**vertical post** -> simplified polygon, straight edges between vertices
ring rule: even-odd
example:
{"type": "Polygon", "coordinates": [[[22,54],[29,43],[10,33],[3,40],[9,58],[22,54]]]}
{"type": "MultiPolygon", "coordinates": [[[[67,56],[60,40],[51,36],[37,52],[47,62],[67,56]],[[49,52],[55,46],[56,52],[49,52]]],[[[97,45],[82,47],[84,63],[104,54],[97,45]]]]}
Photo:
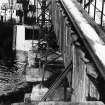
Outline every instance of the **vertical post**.
{"type": "Polygon", "coordinates": [[[36,0],[34,0],[34,9],[33,13],[34,17],[33,16],[34,21],[33,19],[35,25],[36,21],[36,0]]]}
{"type": "Polygon", "coordinates": [[[12,14],[13,4],[13,0],[11,0],[11,7],[10,5],[11,9],[11,21],[12,19],[12,14]]]}
{"type": "Polygon", "coordinates": [[[86,0],[84,0],[84,10],[85,8],[86,0]]]}
{"type": "MultiPolygon", "coordinates": [[[[88,15],[90,12],[90,5],[89,3],[88,10],[88,15]]],[[[90,3],[90,0],[89,1],[90,3]]]]}
{"type": "Polygon", "coordinates": [[[45,68],[46,64],[43,64],[42,71],[43,75],[42,76],[42,83],[44,83],[45,72],[45,68]]]}
{"type": "Polygon", "coordinates": [[[6,21],[6,6],[5,8],[5,23],[6,21]]]}
{"type": "Polygon", "coordinates": [[[33,25],[33,30],[32,41],[32,49],[34,46],[34,23],[33,25]]]}
{"type": "Polygon", "coordinates": [[[45,16],[46,4],[46,0],[42,0],[42,8],[41,6],[42,12],[42,26],[45,25],[45,16]]]}
{"type": "Polygon", "coordinates": [[[36,20],[38,24],[38,1],[36,0],[37,5],[36,6],[36,10],[37,8],[36,13],[36,20]]]}
{"type": "Polygon", "coordinates": [[[73,66],[72,79],[72,83],[73,93],[71,99],[72,102],[82,102],[86,101],[86,93],[85,93],[87,88],[86,87],[86,82],[87,84],[86,77],[86,66],[85,62],[80,58],[83,58],[84,57],[84,53],[81,48],[77,46],[74,44],[73,47],[72,51],[73,55],[73,59],[72,63],[73,61],[73,66]]]}
{"type": "Polygon", "coordinates": [[[101,27],[103,22],[103,17],[104,5],[104,0],[102,0],[102,6],[101,17],[101,27]]]}
{"type": "Polygon", "coordinates": [[[67,101],[67,90],[66,81],[64,79],[64,101],[67,101]]]}
{"type": "Polygon", "coordinates": [[[3,16],[1,14],[1,22],[3,22],[3,16]]]}
{"type": "Polygon", "coordinates": [[[23,9],[24,13],[23,11],[23,16],[24,20],[23,20],[25,24],[26,22],[27,14],[28,10],[29,0],[22,0],[23,9]]]}
{"type": "Polygon", "coordinates": [[[97,4],[96,0],[95,1],[94,12],[94,19],[95,21],[96,9],[96,2],[97,4]]]}
{"type": "Polygon", "coordinates": [[[35,0],[34,1],[34,7],[36,3],[35,0]]]}
{"type": "Polygon", "coordinates": [[[10,7],[10,0],[8,0],[9,4],[9,9],[10,7]]]}
{"type": "Polygon", "coordinates": [[[12,1],[8,0],[9,4],[10,12],[11,10],[11,2],[12,1]]]}

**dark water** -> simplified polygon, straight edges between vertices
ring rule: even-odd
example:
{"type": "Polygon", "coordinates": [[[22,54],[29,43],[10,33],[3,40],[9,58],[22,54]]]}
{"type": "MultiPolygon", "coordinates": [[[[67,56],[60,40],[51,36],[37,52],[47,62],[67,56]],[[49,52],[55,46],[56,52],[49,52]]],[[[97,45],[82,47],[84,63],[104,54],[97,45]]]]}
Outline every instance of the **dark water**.
{"type": "Polygon", "coordinates": [[[0,103],[10,103],[20,101],[24,98],[24,93],[30,91],[31,87],[30,84],[27,83],[25,79],[25,69],[27,65],[27,52],[21,51],[17,51],[17,53],[16,51],[12,57],[7,57],[3,59],[0,59],[0,103]]]}

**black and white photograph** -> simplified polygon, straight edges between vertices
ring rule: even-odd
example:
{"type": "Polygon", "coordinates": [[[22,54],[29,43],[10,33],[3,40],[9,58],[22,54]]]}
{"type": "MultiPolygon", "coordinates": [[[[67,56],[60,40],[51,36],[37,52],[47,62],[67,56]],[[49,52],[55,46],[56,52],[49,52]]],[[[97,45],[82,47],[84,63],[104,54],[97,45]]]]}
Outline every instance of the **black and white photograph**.
{"type": "Polygon", "coordinates": [[[105,0],[0,0],[0,105],[104,105],[105,103],[105,0]]]}

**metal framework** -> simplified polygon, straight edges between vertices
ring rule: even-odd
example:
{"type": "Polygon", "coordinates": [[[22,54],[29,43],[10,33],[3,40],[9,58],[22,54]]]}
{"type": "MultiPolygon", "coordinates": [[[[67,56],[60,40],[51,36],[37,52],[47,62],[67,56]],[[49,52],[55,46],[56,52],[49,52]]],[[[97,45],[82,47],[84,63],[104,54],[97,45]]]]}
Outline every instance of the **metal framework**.
{"type": "Polygon", "coordinates": [[[105,19],[105,10],[104,12],[105,1],[103,0],[80,0],[82,1],[78,1],[82,4],[83,7],[88,13],[90,15],[92,11],[93,16],[92,16],[95,21],[97,22],[97,18],[98,18],[100,22],[97,23],[102,27],[104,27],[105,25],[104,26],[105,21],[104,17],[105,19]],[[100,4],[99,5],[99,3],[100,3],[100,4]]]}

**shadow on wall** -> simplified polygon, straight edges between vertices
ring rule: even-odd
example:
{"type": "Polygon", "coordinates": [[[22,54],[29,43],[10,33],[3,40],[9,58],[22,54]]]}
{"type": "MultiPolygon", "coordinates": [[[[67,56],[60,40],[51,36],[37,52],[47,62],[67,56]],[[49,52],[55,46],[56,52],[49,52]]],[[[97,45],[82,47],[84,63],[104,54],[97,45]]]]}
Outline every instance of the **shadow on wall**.
{"type": "Polygon", "coordinates": [[[5,23],[0,23],[0,59],[5,57],[8,56],[12,55],[12,44],[13,30],[13,26],[5,23]]]}

